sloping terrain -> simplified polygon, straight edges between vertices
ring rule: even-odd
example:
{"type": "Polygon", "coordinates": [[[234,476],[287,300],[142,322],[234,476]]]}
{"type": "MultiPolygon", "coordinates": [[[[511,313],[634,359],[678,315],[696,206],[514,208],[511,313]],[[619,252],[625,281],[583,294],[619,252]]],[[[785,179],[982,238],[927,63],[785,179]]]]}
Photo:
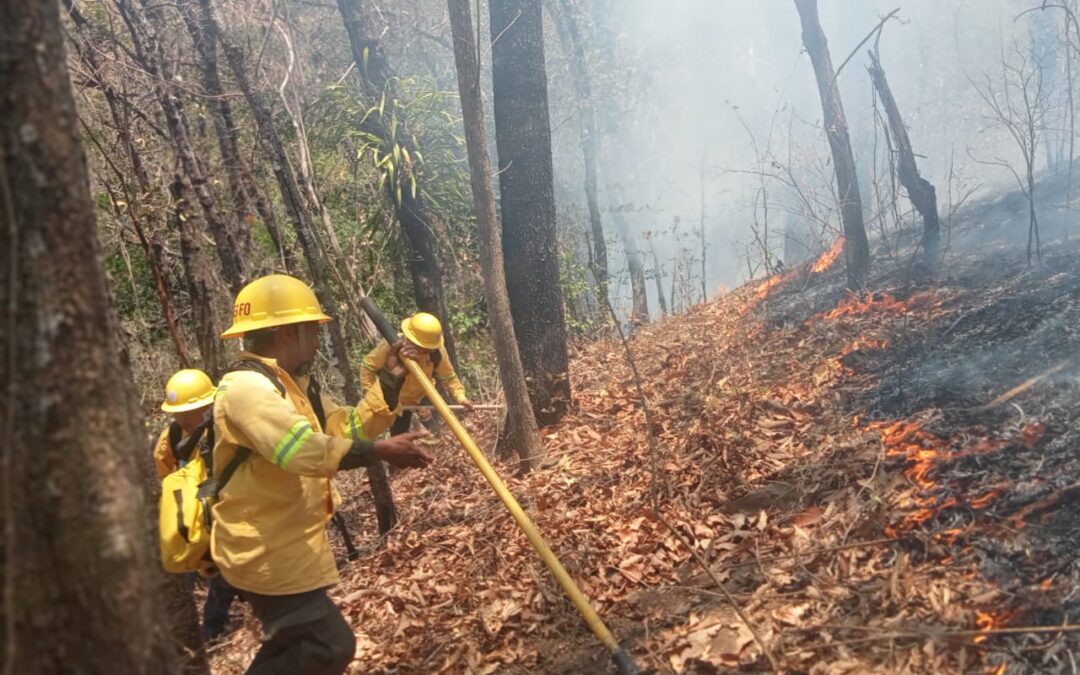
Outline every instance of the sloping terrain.
{"type": "MultiPolygon", "coordinates": [[[[631,344],[651,411],[658,453],[651,458],[643,413],[618,340],[582,344],[572,360],[576,407],[559,426],[544,430],[551,459],[543,469],[519,478],[510,462],[496,466],[605,619],[643,665],[665,672],[767,671],[771,660],[789,672],[1073,672],[1080,638],[1067,627],[1080,609],[1078,498],[1080,494],[1080,392],[1076,358],[1080,337],[1080,261],[1077,248],[1058,244],[1039,266],[1025,266],[1023,247],[990,239],[968,253],[950,253],[937,278],[920,278],[905,261],[878,260],[866,294],[848,295],[839,265],[816,273],[807,268],[752,285],[634,333],[631,344]],[[683,543],[690,543],[743,610],[746,625],[683,543]]],[[[344,583],[334,593],[359,635],[355,672],[611,672],[607,658],[479,475],[447,434],[436,448],[439,460],[430,471],[400,473],[393,479],[403,522],[381,547],[373,537],[374,517],[360,476],[343,480],[347,516],[367,548],[360,560],[343,568],[344,583]]],[[[258,643],[255,623],[212,651],[216,673],[240,673],[258,643]]],[[[482,419],[473,418],[480,439],[493,435],[482,419]]]]}

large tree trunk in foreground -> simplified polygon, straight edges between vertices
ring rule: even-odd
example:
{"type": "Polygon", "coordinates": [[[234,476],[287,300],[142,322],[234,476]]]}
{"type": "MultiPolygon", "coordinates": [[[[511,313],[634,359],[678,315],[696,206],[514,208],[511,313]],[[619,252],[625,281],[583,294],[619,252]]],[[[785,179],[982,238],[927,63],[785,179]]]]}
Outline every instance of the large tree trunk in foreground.
{"type": "Polygon", "coordinates": [[[542,19],[541,0],[491,0],[490,7],[494,107],[503,227],[503,246],[507,286],[522,363],[529,381],[531,398],[538,423],[547,426],[561,419],[572,402],[568,372],[567,335],[560,279],[542,19]]]}
{"type": "Polygon", "coordinates": [[[505,278],[500,229],[497,218],[491,168],[486,139],[479,69],[476,54],[476,39],[473,35],[468,0],[448,0],[448,4],[463,115],[474,204],[477,220],[489,321],[492,329],[500,375],[507,401],[507,411],[511,428],[509,438],[517,445],[523,468],[530,469],[538,465],[544,452],[533,413],[515,336],[505,278]]]}
{"type": "Polygon", "coordinates": [[[899,177],[913,204],[923,218],[924,225],[923,240],[924,258],[927,264],[933,265],[937,259],[940,231],[935,188],[932,184],[921,176],[918,170],[910,139],[898,107],[893,96],[884,71],[875,53],[870,53],[871,65],[868,69],[875,89],[885,109],[891,132],[894,139],[898,155],[898,171],[899,177]]]}
{"type": "Polygon", "coordinates": [[[826,38],[820,24],[816,0],[794,0],[802,24],[802,39],[812,63],[819,91],[823,112],[824,123],[834,163],[840,209],[845,239],[845,257],[849,286],[859,287],[869,264],[869,248],[862,216],[862,206],[848,128],[826,38]]]}
{"type": "Polygon", "coordinates": [[[161,597],[159,564],[150,536],[153,514],[139,485],[138,457],[146,452],[133,386],[99,260],[100,250],[63,47],[58,8],[55,3],[2,0],[0,4],[0,201],[3,227],[0,233],[0,301],[4,314],[0,343],[3,353],[0,378],[5,387],[3,462],[0,467],[3,508],[3,621],[8,633],[2,643],[5,673],[180,673],[161,597]]]}
{"type": "MultiPolygon", "coordinates": [[[[264,94],[254,88],[247,75],[247,68],[244,57],[237,46],[220,33],[222,49],[231,70],[253,113],[262,146],[271,162],[285,208],[293,225],[311,274],[315,292],[321,306],[334,314],[335,303],[330,290],[325,261],[312,229],[310,213],[306,210],[301,190],[282,142],[274,126],[271,107],[264,94]]],[[[377,462],[366,470],[376,509],[380,534],[386,534],[396,523],[396,512],[391,489],[383,463],[377,462]]],[[[340,322],[334,321],[328,324],[333,352],[345,382],[345,397],[351,404],[360,400],[360,393],[348,357],[348,351],[340,322]]]]}
{"type": "MultiPolygon", "coordinates": [[[[455,342],[450,327],[442,279],[436,254],[436,243],[430,225],[431,215],[419,187],[404,180],[413,170],[408,160],[398,164],[394,180],[386,180],[386,194],[407,241],[409,252],[409,266],[418,308],[437,316],[442,320],[447,351],[452,361],[456,362],[455,342]]],[[[338,0],[338,7],[350,42],[364,105],[379,106],[381,100],[385,100],[384,113],[367,115],[363,129],[381,140],[379,151],[384,155],[394,152],[395,143],[405,157],[418,157],[410,135],[403,128],[403,116],[397,116],[398,127],[393,130],[390,120],[394,116],[395,90],[391,69],[375,33],[367,22],[361,0],[338,0]]]]}

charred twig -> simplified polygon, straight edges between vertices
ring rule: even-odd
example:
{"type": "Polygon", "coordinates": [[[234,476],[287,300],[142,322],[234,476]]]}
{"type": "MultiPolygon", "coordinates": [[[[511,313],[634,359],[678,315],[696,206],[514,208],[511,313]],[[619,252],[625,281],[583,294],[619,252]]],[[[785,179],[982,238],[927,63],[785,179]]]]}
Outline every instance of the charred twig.
{"type": "Polygon", "coordinates": [[[1051,368],[1036,376],[1031,378],[1007,391],[986,404],[971,409],[971,412],[984,412],[999,406],[1009,401],[1013,398],[1027,391],[1047,378],[1061,371],[1071,364],[1073,360],[1065,360],[1057,364],[1051,368]]]}

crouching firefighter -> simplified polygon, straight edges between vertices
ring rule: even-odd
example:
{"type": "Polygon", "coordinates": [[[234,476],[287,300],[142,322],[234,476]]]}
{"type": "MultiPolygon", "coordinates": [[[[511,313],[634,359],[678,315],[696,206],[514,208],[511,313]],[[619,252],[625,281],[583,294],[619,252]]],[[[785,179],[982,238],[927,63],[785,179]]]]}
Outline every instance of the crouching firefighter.
{"type": "MultiPolygon", "coordinates": [[[[364,358],[360,371],[360,380],[364,391],[366,404],[371,407],[371,414],[365,422],[362,433],[368,438],[376,438],[389,429],[392,435],[409,431],[412,413],[402,408],[419,404],[424,398],[424,389],[411,373],[406,374],[399,396],[387,397],[381,386],[379,375],[388,355],[394,347],[384,339],[364,358]]],[[[432,383],[441,384],[458,404],[470,412],[474,407],[456,373],[446,351],[441,323],[438,318],[429,313],[419,312],[401,321],[403,343],[418,356],[415,360],[432,383]]]]}
{"type": "MultiPolygon", "coordinates": [[[[168,381],[161,409],[172,417],[170,424],[162,431],[154,448],[153,455],[158,477],[162,479],[183,469],[194,474],[190,478],[178,475],[169,480],[168,487],[198,482],[205,479],[214,442],[212,408],[216,388],[208,375],[198,369],[183,369],[175,373],[168,381]]],[[[226,634],[230,606],[237,592],[218,575],[211,575],[207,580],[207,594],[203,610],[202,631],[204,640],[212,640],[226,634]]],[[[168,516],[175,519],[174,509],[180,512],[180,498],[165,494],[168,516]]],[[[201,562],[196,555],[193,564],[205,573],[211,569],[211,563],[201,562]]],[[[184,571],[191,568],[181,563],[174,571],[184,571]]],[[[166,488],[165,493],[174,492],[166,488]]],[[[167,569],[169,560],[166,556],[167,569]]]]}
{"type": "MultiPolygon", "coordinates": [[[[325,527],[334,514],[336,495],[331,479],[337,471],[366,467],[378,459],[400,467],[426,467],[432,458],[412,442],[422,434],[404,434],[376,442],[328,435],[330,425],[342,426],[351,414],[367,415],[368,407],[332,412],[325,428],[315,410],[322,405],[321,395],[309,390],[309,372],[318,348],[320,324],[333,320],[323,312],[313,291],[297,278],[273,274],[246,285],[235,299],[232,324],[222,337],[244,337],[246,351],[219,383],[214,406],[214,476],[223,484],[212,509],[211,554],[223,577],[248,601],[263,627],[263,645],[246,672],[252,675],[274,674],[333,675],[342,674],[354,657],[355,638],[346,620],[327,594],[327,589],[340,581],[325,527]]],[[[405,373],[397,350],[388,359],[378,375],[381,386],[395,398],[405,373]]]]}

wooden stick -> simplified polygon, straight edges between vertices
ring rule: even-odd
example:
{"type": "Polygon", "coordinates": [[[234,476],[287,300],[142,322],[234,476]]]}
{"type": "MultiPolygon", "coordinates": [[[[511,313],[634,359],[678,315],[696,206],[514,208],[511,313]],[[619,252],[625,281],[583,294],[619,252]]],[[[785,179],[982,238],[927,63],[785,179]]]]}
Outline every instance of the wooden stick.
{"type": "Polygon", "coordinates": [[[971,409],[972,412],[984,412],[1000,405],[1010,400],[1016,396],[1030,389],[1043,380],[1059,372],[1072,363],[1072,360],[1064,360],[1043,373],[1029,379],[1017,386],[1009,390],[988,403],[971,409]]]}
{"type": "MultiPolygon", "coordinates": [[[[498,404],[479,404],[473,406],[472,410],[478,411],[493,410],[503,410],[506,405],[498,404]]],[[[411,405],[407,406],[402,406],[400,410],[413,412],[420,411],[435,410],[435,407],[431,405],[411,405]]],[[[466,410],[466,406],[454,404],[456,405],[447,405],[452,410],[466,410]]]]}
{"type": "MultiPolygon", "coordinates": [[[[1080,625],[1006,627],[993,629],[975,629],[952,631],[946,631],[930,628],[889,632],[874,636],[870,636],[860,639],[866,641],[874,641],[898,639],[913,639],[920,638],[943,639],[968,638],[998,635],[1031,634],[1059,634],[1080,632],[1080,625]]],[[[797,632],[819,632],[823,630],[850,630],[868,632],[882,629],[877,627],[867,626],[855,626],[826,625],[790,629],[797,632]]],[[[830,645],[823,643],[817,646],[826,647],[830,645]]]]}

